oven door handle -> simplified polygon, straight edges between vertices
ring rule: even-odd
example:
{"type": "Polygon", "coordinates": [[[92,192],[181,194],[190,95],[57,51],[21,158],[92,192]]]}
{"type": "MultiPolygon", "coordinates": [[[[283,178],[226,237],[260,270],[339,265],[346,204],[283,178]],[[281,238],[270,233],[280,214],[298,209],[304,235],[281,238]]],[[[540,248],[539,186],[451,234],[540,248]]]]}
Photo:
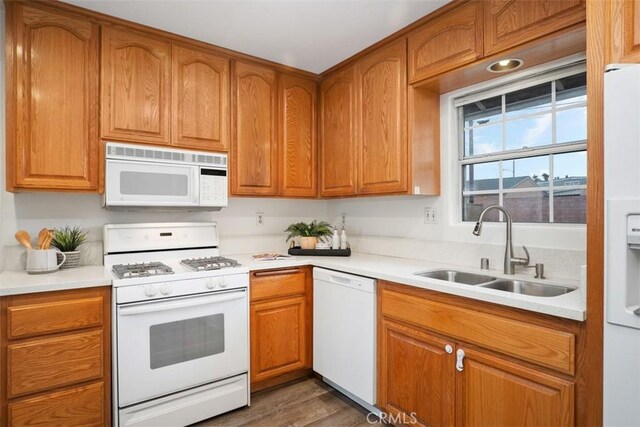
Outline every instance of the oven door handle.
{"type": "Polygon", "coordinates": [[[213,304],[240,299],[247,297],[245,290],[237,292],[233,292],[205,297],[200,296],[177,300],[157,302],[147,302],[140,304],[134,304],[127,306],[123,306],[119,307],[119,315],[122,316],[152,313],[163,311],[187,308],[209,304],[213,304]]]}

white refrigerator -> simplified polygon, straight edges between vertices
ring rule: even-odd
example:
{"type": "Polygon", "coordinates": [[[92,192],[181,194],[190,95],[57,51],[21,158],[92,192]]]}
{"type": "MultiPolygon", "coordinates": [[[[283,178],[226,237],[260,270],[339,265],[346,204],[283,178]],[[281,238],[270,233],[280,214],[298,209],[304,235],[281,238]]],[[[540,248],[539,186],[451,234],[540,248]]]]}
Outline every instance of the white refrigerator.
{"type": "Polygon", "coordinates": [[[606,218],[605,241],[605,313],[604,338],[604,426],[640,426],[640,64],[613,64],[608,66],[605,76],[605,198],[606,202],[605,213],[606,218]]]}

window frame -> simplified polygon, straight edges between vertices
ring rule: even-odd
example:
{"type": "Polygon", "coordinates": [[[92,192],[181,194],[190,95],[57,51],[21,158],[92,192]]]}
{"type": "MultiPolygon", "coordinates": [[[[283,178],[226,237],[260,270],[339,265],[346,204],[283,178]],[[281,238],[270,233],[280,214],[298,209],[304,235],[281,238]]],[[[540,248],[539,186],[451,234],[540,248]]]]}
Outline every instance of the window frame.
{"type": "MultiPolygon", "coordinates": [[[[551,94],[552,99],[550,111],[555,118],[558,111],[570,110],[583,107],[582,105],[557,108],[556,101],[555,81],[562,78],[586,72],[586,62],[583,57],[569,63],[547,68],[520,78],[496,84],[492,86],[462,94],[453,98],[452,103],[457,142],[457,161],[458,191],[456,196],[457,220],[458,224],[466,224],[474,222],[463,218],[464,204],[464,198],[469,195],[477,195],[498,194],[500,206],[504,205],[503,198],[505,194],[549,191],[552,196],[549,200],[549,216],[550,222],[518,222],[518,224],[547,227],[585,227],[586,223],[564,223],[552,222],[554,213],[554,199],[553,194],[554,184],[553,161],[549,161],[549,185],[543,189],[533,189],[529,188],[503,189],[504,171],[499,167],[498,184],[498,189],[486,190],[476,190],[469,194],[465,194],[464,185],[464,166],[469,165],[508,160],[513,160],[579,152],[587,152],[587,138],[579,142],[575,142],[556,144],[556,119],[552,125],[552,143],[541,147],[525,147],[517,149],[505,150],[494,153],[465,156],[465,144],[464,137],[465,129],[464,118],[461,107],[475,102],[494,97],[501,96],[501,117],[502,137],[503,149],[505,142],[505,124],[512,119],[506,119],[506,106],[504,98],[506,94],[538,85],[553,82],[551,94]]],[[[540,112],[520,115],[516,119],[539,116],[540,112]]],[[[569,187],[576,190],[586,190],[587,186],[583,184],[569,187]]],[[[497,123],[491,123],[474,127],[492,126],[497,123]]],[[[510,79],[517,78],[518,74],[511,74],[510,79]]],[[[500,211],[498,219],[503,220],[503,215],[500,211]]],[[[588,99],[582,104],[586,107],[588,99]]]]}

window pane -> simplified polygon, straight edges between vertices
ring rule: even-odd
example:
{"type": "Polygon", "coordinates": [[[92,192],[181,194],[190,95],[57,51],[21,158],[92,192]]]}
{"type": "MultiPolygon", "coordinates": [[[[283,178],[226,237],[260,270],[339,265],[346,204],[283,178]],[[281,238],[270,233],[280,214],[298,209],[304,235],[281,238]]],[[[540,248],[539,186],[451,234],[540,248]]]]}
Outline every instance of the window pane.
{"type": "MultiPolygon", "coordinates": [[[[487,207],[499,203],[499,198],[498,194],[486,194],[481,195],[471,195],[463,197],[463,221],[477,221],[481,212],[487,207]]],[[[499,221],[499,214],[497,210],[489,211],[484,218],[485,221],[499,221]]]]}
{"type": "Polygon", "coordinates": [[[465,127],[480,125],[501,120],[502,107],[501,103],[502,99],[501,95],[496,97],[490,98],[463,106],[463,119],[465,127]]]}
{"type": "Polygon", "coordinates": [[[556,104],[562,106],[586,102],[586,73],[581,73],[576,75],[566,77],[556,81],[556,104]]]}
{"type": "Polygon", "coordinates": [[[505,94],[506,112],[506,117],[510,117],[549,111],[551,106],[551,82],[505,94]]]}
{"type": "Polygon", "coordinates": [[[587,169],[587,164],[586,151],[580,151],[580,152],[557,154],[553,156],[554,166],[554,187],[582,185],[586,185],[587,169]]]}
{"type": "Polygon", "coordinates": [[[552,126],[551,113],[543,115],[514,120],[506,123],[506,150],[520,149],[526,147],[532,147],[552,144],[552,126]]]}
{"type": "Polygon", "coordinates": [[[464,191],[498,190],[499,186],[499,162],[493,162],[489,163],[483,163],[470,165],[466,165],[463,167],[464,179],[464,191]]]}
{"type": "Polygon", "coordinates": [[[570,187],[565,188],[554,189],[554,223],[578,223],[582,224],[586,223],[586,189],[573,189],[570,187]]]}
{"type": "Polygon", "coordinates": [[[566,110],[558,111],[556,115],[556,133],[556,143],[579,142],[585,141],[587,137],[586,106],[566,110]]]}
{"type": "Polygon", "coordinates": [[[506,193],[503,197],[503,205],[511,214],[514,222],[519,222],[542,223],[549,222],[549,201],[548,192],[544,191],[534,191],[530,192],[506,193]]]}
{"type": "Polygon", "coordinates": [[[465,151],[464,155],[468,156],[486,154],[502,151],[502,125],[492,125],[476,128],[472,128],[464,131],[464,143],[465,151]]]}
{"type": "Polygon", "coordinates": [[[544,185],[545,180],[549,179],[549,155],[512,160],[506,160],[502,162],[503,178],[504,179],[503,186],[504,189],[520,188],[537,188],[544,185]]]}

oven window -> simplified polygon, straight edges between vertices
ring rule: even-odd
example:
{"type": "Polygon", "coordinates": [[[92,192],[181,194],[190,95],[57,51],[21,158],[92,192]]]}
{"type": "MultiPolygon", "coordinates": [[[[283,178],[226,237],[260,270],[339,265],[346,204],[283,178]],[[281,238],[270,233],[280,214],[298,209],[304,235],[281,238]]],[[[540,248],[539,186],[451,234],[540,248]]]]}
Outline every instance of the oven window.
{"type": "Polygon", "coordinates": [[[213,355],[224,352],[224,313],[149,326],[150,338],[150,369],[155,369],[213,355]]]}
{"type": "Polygon", "coordinates": [[[154,173],[145,172],[123,171],[120,175],[120,193],[124,195],[139,195],[162,196],[188,196],[188,176],[184,174],[154,173]]]}

